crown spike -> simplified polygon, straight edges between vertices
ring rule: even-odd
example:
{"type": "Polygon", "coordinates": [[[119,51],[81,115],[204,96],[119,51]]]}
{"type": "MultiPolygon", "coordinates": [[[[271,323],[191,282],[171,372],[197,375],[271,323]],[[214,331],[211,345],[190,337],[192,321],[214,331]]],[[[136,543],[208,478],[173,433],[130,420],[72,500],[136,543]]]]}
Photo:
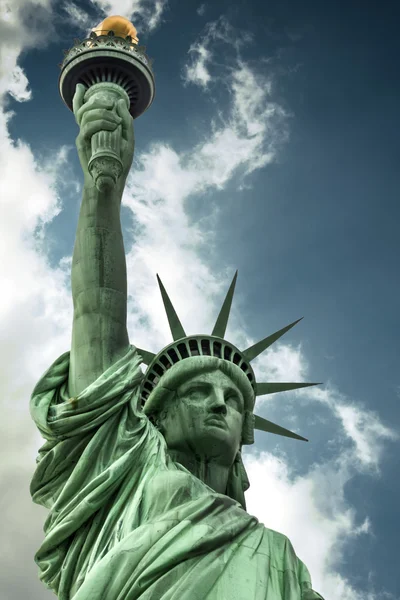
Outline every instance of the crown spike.
{"type": "Polygon", "coordinates": [[[219,314],[213,330],[211,335],[221,337],[219,338],[224,338],[231,308],[232,301],[236,283],[238,271],[236,270],[235,274],[232,281],[219,314]]]}
{"type": "Polygon", "coordinates": [[[147,365],[151,365],[150,364],[153,360],[155,357],[157,355],[149,351],[143,350],[145,349],[136,348],[137,351],[139,355],[141,355],[143,363],[147,365]]]}
{"type": "Polygon", "coordinates": [[[164,306],[167,316],[173,338],[174,342],[175,341],[187,336],[183,328],[175,310],[169,297],[162,283],[160,278],[157,273],[157,278],[159,285],[161,293],[164,306]]]}
{"type": "Polygon", "coordinates": [[[260,396],[275,393],[297,389],[306,387],[310,386],[321,385],[321,383],[256,383],[256,396],[260,396]]]}
{"type": "Polygon", "coordinates": [[[254,429],[278,435],[292,438],[308,442],[308,439],[301,436],[267,420],[255,414],[255,420],[254,429]]]}
{"type": "Polygon", "coordinates": [[[243,351],[243,353],[247,360],[251,361],[257,357],[260,354],[277,340],[290,329],[303,319],[302,317],[289,325],[265,338],[247,349],[243,351]]]}

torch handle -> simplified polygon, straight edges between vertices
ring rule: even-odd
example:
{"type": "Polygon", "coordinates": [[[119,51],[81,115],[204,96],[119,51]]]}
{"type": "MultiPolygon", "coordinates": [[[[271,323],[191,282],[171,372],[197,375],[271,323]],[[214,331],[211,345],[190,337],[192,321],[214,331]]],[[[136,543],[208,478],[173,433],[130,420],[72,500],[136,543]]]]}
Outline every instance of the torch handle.
{"type": "MultiPolygon", "coordinates": [[[[102,192],[109,191],[113,189],[122,173],[123,165],[121,158],[121,139],[122,133],[121,124],[113,131],[101,131],[93,135],[91,139],[91,145],[92,155],[89,161],[88,168],[98,190],[102,192]]],[[[125,91],[121,86],[110,82],[103,82],[92,85],[85,93],[84,100],[90,102],[91,98],[101,99],[101,101],[114,103],[122,98],[127,102],[127,106],[129,109],[129,98],[125,91]]]]}

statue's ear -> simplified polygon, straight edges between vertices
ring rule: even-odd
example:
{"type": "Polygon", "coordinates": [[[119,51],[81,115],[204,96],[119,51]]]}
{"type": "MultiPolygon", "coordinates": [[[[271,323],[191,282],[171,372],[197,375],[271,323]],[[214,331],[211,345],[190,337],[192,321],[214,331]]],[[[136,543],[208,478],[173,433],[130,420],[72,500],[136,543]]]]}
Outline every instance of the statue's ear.
{"type": "Polygon", "coordinates": [[[150,422],[157,428],[157,415],[153,413],[149,415],[147,415],[147,416],[150,422]]]}
{"type": "Polygon", "coordinates": [[[255,418],[253,412],[247,409],[244,414],[244,419],[242,433],[242,444],[246,445],[250,445],[254,443],[254,430],[255,418]]]}
{"type": "Polygon", "coordinates": [[[162,422],[162,418],[160,414],[161,413],[153,413],[149,415],[148,414],[148,418],[155,428],[163,435],[164,435],[164,430],[162,422]]]}

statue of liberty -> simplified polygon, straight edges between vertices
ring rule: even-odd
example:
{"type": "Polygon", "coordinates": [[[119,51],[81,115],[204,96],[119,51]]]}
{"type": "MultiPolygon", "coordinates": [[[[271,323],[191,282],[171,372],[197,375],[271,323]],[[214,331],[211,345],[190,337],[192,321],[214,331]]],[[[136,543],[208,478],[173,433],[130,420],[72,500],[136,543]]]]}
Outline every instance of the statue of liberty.
{"type": "Polygon", "coordinates": [[[133,123],[126,98],[100,94],[87,95],[87,87],[79,82],[73,97],[73,109],[79,129],[76,145],[84,177],[83,192],[73,254],[71,280],[73,302],[72,348],[55,360],[36,385],[31,398],[30,412],[45,442],[40,449],[31,486],[32,500],[50,510],[44,526],[45,538],[35,557],[41,581],[62,600],[315,600],[323,598],[312,589],[310,575],[286,536],[265,527],[246,511],[244,491],[250,487],[241,456],[242,444],[252,444],[254,428],[295,438],[305,439],[253,414],[256,396],[313,384],[256,383],[251,361],[293,326],[295,322],[242,352],[224,338],[236,280],[231,284],[211,335],[187,335],[160,280],[159,285],[174,341],[156,355],[130,344],[127,329],[127,273],[120,217],[121,198],[133,158],[134,146],[133,123]],[[91,168],[93,138],[107,132],[119,132],[121,168],[114,186],[96,181],[96,169],[91,168]],[[144,374],[140,367],[142,361],[149,366],[144,374]]]}

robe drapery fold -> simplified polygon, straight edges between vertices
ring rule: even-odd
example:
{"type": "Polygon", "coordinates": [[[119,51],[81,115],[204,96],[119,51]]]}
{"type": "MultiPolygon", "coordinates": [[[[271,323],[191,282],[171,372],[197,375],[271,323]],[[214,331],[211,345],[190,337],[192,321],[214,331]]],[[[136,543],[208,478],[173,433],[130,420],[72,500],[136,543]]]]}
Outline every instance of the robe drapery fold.
{"type": "Polygon", "coordinates": [[[62,600],[206,600],[308,600],[322,598],[312,590],[308,570],[297,557],[287,537],[267,528],[229,497],[215,492],[170,457],[163,437],[139,408],[139,387],[143,376],[140,368],[141,358],[131,345],[126,354],[74,399],[68,396],[69,351],[60,356],[43,375],[33,391],[30,406],[31,414],[45,442],[39,451],[36,470],[31,483],[31,495],[35,502],[50,509],[44,528],[45,538],[35,557],[41,581],[62,600]]]}

